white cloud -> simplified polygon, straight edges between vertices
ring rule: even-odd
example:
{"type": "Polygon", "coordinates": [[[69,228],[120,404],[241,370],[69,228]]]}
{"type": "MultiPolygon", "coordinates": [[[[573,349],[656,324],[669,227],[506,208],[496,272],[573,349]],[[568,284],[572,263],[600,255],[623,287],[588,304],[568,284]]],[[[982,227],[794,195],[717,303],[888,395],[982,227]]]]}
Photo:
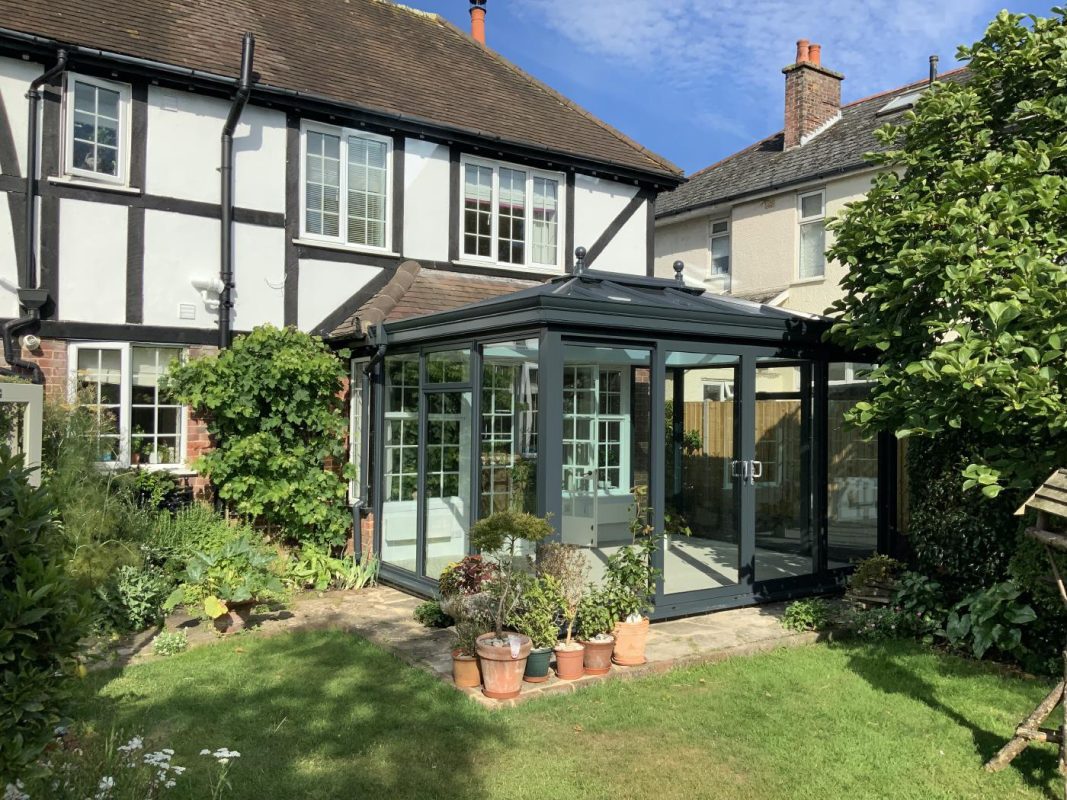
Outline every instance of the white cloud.
{"type": "Polygon", "coordinates": [[[791,62],[798,37],[822,44],[823,64],[846,74],[845,95],[852,98],[889,88],[901,82],[886,75],[925,76],[927,55],[940,52],[942,70],[954,66],[955,44],[994,14],[986,5],[969,0],[828,0],[800,2],[792,0],[520,0],[512,7],[520,14],[549,27],[575,47],[601,59],[656,75],[667,88],[714,93],[715,86],[726,80],[762,94],[782,86],[781,67],[791,62]]]}

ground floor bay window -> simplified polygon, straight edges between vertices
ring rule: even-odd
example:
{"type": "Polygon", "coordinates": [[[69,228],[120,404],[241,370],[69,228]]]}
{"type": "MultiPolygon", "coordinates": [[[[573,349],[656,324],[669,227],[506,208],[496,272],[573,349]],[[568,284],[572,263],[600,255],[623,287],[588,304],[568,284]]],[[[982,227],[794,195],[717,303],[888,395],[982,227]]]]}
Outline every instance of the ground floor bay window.
{"type": "Polygon", "coordinates": [[[599,580],[611,555],[633,540],[634,529],[650,528],[657,541],[657,615],[670,616],[829,589],[841,584],[852,563],[886,546],[889,519],[884,488],[887,448],[845,426],[844,413],[865,392],[861,368],[821,340],[828,321],[691,290],[669,281],[588,272],[463,309],[389,323],[377,333],[386,353],[373,372],[375,541],[384,578],[429,593],[441,568],[470,552],[468,532],[473,521],[505,508],[525,510],[550,518],[558,539],[585,551],[592,581],[599,580]]]}
{"type": "Polygon", "coordinates": [[[182,348],[175,347],[108,342],[104,343],[73,343],[69,347],[70,399],[91,408],[100,422],[99,458],[102,463],[118,466],[143,465],[178,467],[184,463],[184,408],[159,385],[171,362],[182,357],[182,348]]]}

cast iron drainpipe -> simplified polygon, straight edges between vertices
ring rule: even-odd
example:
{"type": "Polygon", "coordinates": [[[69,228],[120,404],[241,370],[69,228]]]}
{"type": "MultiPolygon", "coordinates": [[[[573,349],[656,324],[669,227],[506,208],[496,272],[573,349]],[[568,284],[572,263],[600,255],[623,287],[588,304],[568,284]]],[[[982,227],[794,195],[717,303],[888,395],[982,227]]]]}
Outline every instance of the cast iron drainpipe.
{"type": "Polygon", "coordinates": [[[31,82],[26,95],[28,102],[27,141],[27,162],[25,200],[25,229],[23,269],[19,278],[18,296],[20,305],[27,312],[23,316],[6,322],[0,329],[7,368],[0,370],[5,374],[17,376],[25,372],[31,372],[33,383],[44,383],[43,374],[38,364],[21,359],[15,338],[18,331],[31,325],[40,319],[40,310],[48,296],[37,287],[36,260],[36,237],[37,141],[38,107],[41,96],[39,89],[65,70],[67,65],[67,50],[59,49],[56,64],[31,82]]]}
{"type": "Polygon", "coordinates": [[[219,328],[219,348],[224,349],[229,346],[231,338],[231,319],[233,279],[233,251],[232,247],[233,207],[233,133],[251,93],[253,82],[252,70],[255,40],[251,33],[245,33],[243,39],[240,77],[237,92],[224,124],[221,136],[221,163],[220,170],[221,192],[220,280],[222,285],[219,298],[218,322],[219,328]]]}

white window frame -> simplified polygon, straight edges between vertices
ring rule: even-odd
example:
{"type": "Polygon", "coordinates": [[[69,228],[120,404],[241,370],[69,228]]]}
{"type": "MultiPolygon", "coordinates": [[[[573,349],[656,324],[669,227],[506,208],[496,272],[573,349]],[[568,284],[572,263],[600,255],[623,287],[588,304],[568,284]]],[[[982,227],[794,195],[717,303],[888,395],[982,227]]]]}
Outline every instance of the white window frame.
{"type": "Polygon", "coordinates": [[[708,253],[707,280],[728,280],[732,274],[732,228],[729,217],[710,219],[708,230],[708,253]],[[716,239],[727,239],[728,253],[728,270],[723,273],[715,273],[714,268],[714,257],[713,246],[716,239]],[[714,227],[720,223],[726,226],[723,232],[715,232],[714,227]]]}
{"type": "Polygon", "coordinates": [[[131,144],[130,112],[132,89],[131,84],[115,82],[73,72],[68,72],[63,97],[63,173],[67,176],[97,182],[128,187],[129,181],[129,155],[131,144]],[[73,167],[74,121],[74,96],[76,82],[119,93],[119,109],[116,176],[112,176],[79,168],[73,167]]]}
{"type": "Polygon", "coordinates": [[[299,193],[300,199],[300,236],[302,240],[327,243],[347,249],[380,253],[391,253],[394,196],[393,177],[394,143],[393,138],[362,130],[330,125],[304,119],[301,124],[300,147],[299,193]],[[348,217],[348,137],[356,137],[385,144],[386,150],[384,245],[380,246],[347,241],[348,217]],[[309,132],[340,137],[340,149],[339,225],[337,237],[307,231],[307,136],[309,132]]]}
{"type": "MultiPolygon", "coordinates": [[[[99,466],[106,469],[129,468],[132,437],[131,425],[132,417],[132,347],[176,349],[180,351],[180,357],[184,362],[186,355],[185,348],[171,344],[146,343],[138,342],[71,342],[68,347],[68,397],[71,403],[77,402],[78,370],[78,358],[80,350],[111,350],[120,352],[120,373],[119,426],[118,434],[119,444],[119,458],[111,462],[99,462],[99,466]]],[[[172,463],[139,465],[144,469],[177,471],[186,469],[185,465],[187,450],[187,407],[180,406],[178,427],[179,445],[177,449],[178,460],[172,463]]]]}
{"type": "Polygon", "coordinates": [[[825,189],[816,190],[798,193],[797,198],[797,241],[796,280],[801,282],[825,280],[827,263],[825,253],[825,247],[821,255],[822,261],[820,270],[817,274],[804,276],[802,272],[803,239],[802,232],[805,226],[818,223],[823,225],[825,246],[825,226],[826,214],[825,189]],[[807,217],[803,216],[803,200],[817,195],[820,199],[820,214],[807,217]]]}
{"type": "Polygon", "coordinates": [[[561,172],[546,171],[519,164],[464,155],[460,159],[458,226],[459,261],[521,269],[563,271],[567,209],[566,204],[566,175],[561,172]],[[501,168],[519,171],[526,173],[524,263],[499,262],[499,172],[501,168]],[[491,216],[491,255],[487,257],[464,252],[465,199],[464,194],[465,172],[468,165],[492,169],[491,216]],[[535,177],[553,181],[557,183],[556,256],[556,262],[552,264],[541,263],[532,261],[532,242],[533,182],[535,177]]]}
{"type": "Polygon", "coordinates": [[[835,362],[843,364],[845,375],[844,379],[828,379],[828,385],[842,385],[865,384],[871,383],[870,373],[876,366],[866,362],[835,362]],[[863,376],[862,373],[868,373],[863,376]]]}

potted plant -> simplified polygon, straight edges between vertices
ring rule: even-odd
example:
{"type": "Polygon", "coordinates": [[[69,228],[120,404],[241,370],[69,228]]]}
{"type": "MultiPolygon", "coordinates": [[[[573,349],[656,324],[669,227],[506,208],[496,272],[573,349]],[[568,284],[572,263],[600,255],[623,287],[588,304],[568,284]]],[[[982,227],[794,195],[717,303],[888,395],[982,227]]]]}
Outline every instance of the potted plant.
{"type": "Polygon", "coordinates": [[[529,637],[519,633],[505,632],[505,623],[520,601],[522,563],[516,552],[518,543],[524,540],[536,544],[553,533],[553,528],[546,520],[527,513],[508,509],[492,514],[480,520],[471,527],[470,539],[474,547],[491,557],[497,566],[496,575],[487,582],[493,630],[478,637],[477,650],[482,670],[483,694],[493,699],[509,699],[519,694],[526,663],[532,644],[529,637]]]}
{"type": "Polygon", "coordinates": [[[615,621],[613,632],[615,644],[612,660],[618,665],[631,666],[643,664],[646,660],[645,651],[649,626],[647,614],[654,608],[655,582],[658,571],[653,568],[652,561],[656,546],[652,526],[647,522],[650,509],[638,500],[634,503],[631,525],[634,540],[632,544],[621,548],[608,559],[603,591],[604,597],[615,621]]]}
{"type": "Polygon", "coordinates": [[[468,555],[459,561],[448,564],[439,577],[440,610],[455,621],[456,644],[452,651],[454,683],[459,687],[475,687],[481,684],[481,673],[478,660],[476,643],[477,637],[489,630],[487,588],[490,581],[498,572],[497,564],[478,555],[468,555]]]}
{"type": "Polygon", "coordinates": [[[601,675],[609,673],[615,639],[611,633],[615,624],[608,596],[603,590],[590,586],[590,591],[585,594],[579,605],[577,616],[577,628],[579,638],[584,648],[584,674],[601,675]]]}
{"type": "Polygon", "coordinates": [[[285,591],[279,576],[279,556],[248,534],[240,534],[215,550],[195,552],[187,563],[179,585],[164,602],[164,609],[169,610],[182,603],[190,610],[197,605],[201,606],[203,616],[214,621],[216,629],[221,633],[230,633],[244,628],[253,607],[264,603],[284,599],[285,591]]]}
{"type": "Polygon", "coordinates": [[[588,568],[584,552],[577,547],[556,542],[546,542],[539,547],[537,555],[537,570],[539,575],[550,576],[557,582],[561,595],[564,626],[564,641],[555,645],[556,669],[557,677],[563,680],[573,680],[584,676],[584,647],[573,638],[579,606],[584,595],[588,568]]]}
{"type": "Polygon", "coordinates": [[[484,631],[481,623],[473,619],[461,619],[456,621],[455,628],[455,646],[452,651],[453,667],[453,678],[456,686],[462,688],[473,688],[481,685],[482,681],[477,654],[477,638],[484,631]]]}
{"type": "Polygon", "coordinates": [[[528,657],[523,680],[532,683],[539,683],[548,680],[551,655],[559,637],[559,618],[563,608],[563,599],[558,582],[553,576],[545,574],[534,578],[527,578],[522,593],[521,605],[509,619],[508,624],[519,633],[529,637],[532,643],[532,648],[528,657]]]}

